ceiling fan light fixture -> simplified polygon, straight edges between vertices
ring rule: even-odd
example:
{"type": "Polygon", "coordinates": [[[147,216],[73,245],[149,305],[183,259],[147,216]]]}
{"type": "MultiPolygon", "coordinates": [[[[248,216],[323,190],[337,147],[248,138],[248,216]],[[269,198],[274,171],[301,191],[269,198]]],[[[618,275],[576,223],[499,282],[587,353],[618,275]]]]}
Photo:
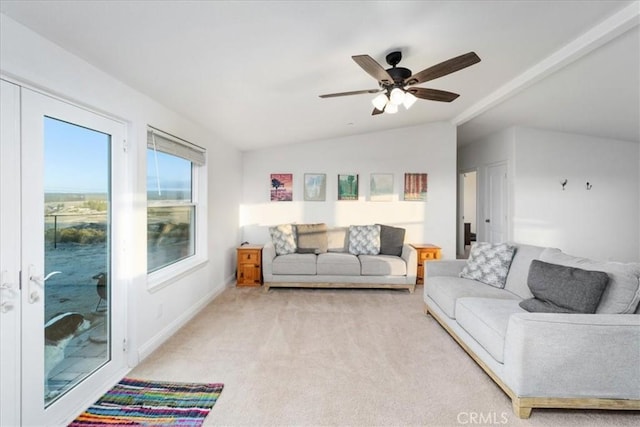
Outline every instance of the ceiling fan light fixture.
{"type": "Polygon", "coordinates": [[[377,109],[381,111],[383,111],[386,105],[387,105],[388,99],[385,93],[380,93],[379,95],[375,97],[372,101],[373,106],[377,109]]]}
{"type": "Polygon", "coordinates": [[[393,114],[397,113],[398,111],[398,107],[397,105],[390,102],[389,102],[384,110],[384,113],[393,114]]]}
{"type": "Polygon", "coordinates": [[[401,89],[397,87],[391,90],[389,98],[390,103],[397,106],[403,103],[405,98],[405,92],[401,89]]]}
{"type": "Polygon", "coordinates": [[[408,92],[406,92],[404,98],[403,104],[404,106],[407,110],[417,101],[417,97],[415,97],[412,93],[408,92]]]}

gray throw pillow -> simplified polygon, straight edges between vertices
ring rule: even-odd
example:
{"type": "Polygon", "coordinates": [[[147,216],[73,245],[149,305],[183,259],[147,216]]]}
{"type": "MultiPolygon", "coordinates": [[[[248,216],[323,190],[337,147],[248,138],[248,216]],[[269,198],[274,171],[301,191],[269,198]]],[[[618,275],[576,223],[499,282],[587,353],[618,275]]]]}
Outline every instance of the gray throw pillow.
{"type": "Polygon", "coordinates": [[[297,253],[313,253],[318,254],[327,252],[328,243],[327,232],[327,226],[323,222],[318,224],[302,224],[296,225],[297,243],[297,253]]]}
{"type": "Polygon", "coordinates": [[[497,288],[504,288],[506,279],[516,248],[505,243],[494,244],[485,242],[477,242],[472,245],[469,258],[459,277],[475,280],[497,288]]]}
{"type": "Polygon", "coordinates": [[[530,298],[520,302],[519,305],[520,307],[529,312],[552,313],[576,313],[574,311],[561,307],[550,302],[541,300],[536,298],[530,298]]]}
{"type": "Polygon", "coordinates": [[[349,226],[349,253],[356,255],[378,255],[380,251],[380,225],[363,225],[361,226],[349,226]]]}
{"type": "Polygon", "coordinates": [[[401,256],[405,237],[405,230],[406,229],[379,224],[380,228],[380,254],[387,255],[401,256]]]}
{"type": "Polygon", "coordinates": [[[530,289],[535,298],[542,302],[521,302],[520,306],[526,310],[533,311],[577,313],[595,313],[609,280],[607,273],[587,270],[548,263],[538,260],[533,260],[530,267],[527,282],[530,289]]]}
{"type": "Polygon", "coordinates": [[[283,255],[295,253],[297,248],[296,240],[296,229],[294,225],[290,224],[282,224],[275,226],[269,227],[271,238],[277,255],[283,255]]]}

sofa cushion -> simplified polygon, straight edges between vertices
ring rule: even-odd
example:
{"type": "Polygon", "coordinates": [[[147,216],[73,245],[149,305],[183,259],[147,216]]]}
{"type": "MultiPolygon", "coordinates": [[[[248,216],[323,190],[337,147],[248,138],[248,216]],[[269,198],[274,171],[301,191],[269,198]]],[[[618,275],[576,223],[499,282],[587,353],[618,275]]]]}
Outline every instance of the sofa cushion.
{"type": "Polygon", "coordinates": [[[380,228],[380,254],[387,255],[401,256],[405,237],[405,230],[406,229],[379,224],[380,228]]]}
{"type": "Polygon", "coordinates": [[[349,253],[356,255],[377,255],[380,251],[380,225],[356,225],[349,227],[349,253]]]}
{"type": "Polygon", "coordinates": [[[327,225],[323,223],[317,224],[300,224],[296,225],[297,245],[297,253],[313,253],[318,254],[327,252],[328,245],[327,230],[327,225]]]}
{"type": "Polygon", "coordinates": [[[318,275],[334,275],[355,276],[359,276],[361,268],[359,258],[354,255],[346,253],[336,253],[328,252],[317,256],[317,265],[316,269],[318,275]]]}
{"type": "Polygon", "coordinates": [[[469,258],[466,265],[460,274],[460,277],[479,281],[486,284],[499,288],[503,288],[516,247],[503,243],[495,244],[484,242],[477,242],[472,245],[469,258]]]}
{"type": "Polygon", "coordinates": [[[530,266],[532,260],[537,259],[545,248],[537,246],[521,244],[516,244],[512,243],[516,248],[509,270],[504,288],[524,299],[534,297],[531,292],[527,283],[528,274],[530,266]]]}
{"type": "Polygon", "coordinates": [[[365,276],[387,276],[391,275],[396,276],[403,276],[407,274],[407,269],[406,262],[401,258],[397,256],[385,255],[360,255],[359,258],[361,266],[361,274],[365,276]]]}
{"type": "Polygon", "coordinates": [[[275,226],[269,227],[269,230],[274,247],[277,255],[295,254],[297,248],[296,229],[293,224],[282,224],[275,226]]]}
{"type": "Polygon", "coordinates": [[[602,272],[585,270],[577,268],[548,263],[538,260],[533,260],[528,275],[528,284],[535,298],[523,301],[520,306],[528,311],[556,312],[569,313],[595,313],[600,300],[609,280],[608,274],[602,272]]]}
{"type": "Polygon", "coordinates": [[[443,311],[449,318],[456,318],[455,306],[457,298],[470,297],[509,299],[520,300],[520,298],[508,291],[479,283],[476,281],[469,279],[447,276],[429,277],[425,282],[425,294],[429,296],[443,311]]]}
{"type": "Polygon", "coordinates": [[[316,275],[316,260],[317,256],[314,254],[289,254],[275,257],[272,263],[272,273],[275,275],[316,275]]]}
{"type": "Polygon", "coordinates": [[[490,355],[500,363],[504,363],[504,345],[507,328],[510,316],[515,313],[524,313],[524,310],[518,306],[518,300],[509,300],[489,298],[459,298],[456,303],[456,322],[471,335],[490,355]]]}
{"type": "Polygon", "coordinates": [[[585,258],[576,257],[562,253],[560,250],[548,248],[541,254],[540,259],[547,262],[584,269],[600,271],[607,273],[609,277],[609,283],[602,296],[602,298],[595,313],[618,314],[634,313],[640,300],[640,263],[629,263],[596,261],[585,258]]]}
{"type": "Polygon", "coordinates": [[[348,252],[348,241],[349,231],[348,227],[333,227],[327,230],[328,246],[328,252],[348,252]]]}

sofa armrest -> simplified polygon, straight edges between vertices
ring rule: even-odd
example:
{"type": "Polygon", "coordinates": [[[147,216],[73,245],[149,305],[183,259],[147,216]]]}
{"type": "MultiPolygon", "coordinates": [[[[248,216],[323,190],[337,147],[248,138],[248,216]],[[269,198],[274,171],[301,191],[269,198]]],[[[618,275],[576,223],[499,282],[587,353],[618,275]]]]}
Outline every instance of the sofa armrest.
{"type": "Polygon", "coordinates": [[[271,241],[264,244],[262,252],[262,270],[264,281],[268,282],[273,280],[273,272],[272,265],[276,255],[275,247],[271,241]]]}
{"type": "Polygon", "coordinates": [[[507,328],[504,347],[505,381],[519,397],[592,397],[626,399],[640,399],[640,316],[624,314],[573,314],[519,313],[511,316],[507,328]]]}
{"type": "Polygon", "coordinates": [[[403,244],[401,258],[405,261],[406,265],[407,275],[407,283],[411,283],[415,284],[417,277],[417,251],[414,247],[409,244],[403,244]]]}
{"type": "Polygon", "coordinates": [[[428,277],[443,276],[447,276],[458,277],[463,268],[467,262],[466,260],[433,260],[435,261],[430,261],[424,264],[424,270],[425,282],[428,277]]]}

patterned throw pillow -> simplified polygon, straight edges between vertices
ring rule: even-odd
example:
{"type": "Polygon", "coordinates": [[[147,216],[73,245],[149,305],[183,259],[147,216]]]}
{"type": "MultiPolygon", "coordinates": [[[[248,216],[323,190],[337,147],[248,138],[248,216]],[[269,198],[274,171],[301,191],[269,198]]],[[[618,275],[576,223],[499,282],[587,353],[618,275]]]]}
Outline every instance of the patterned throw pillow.
{"type": "Polygon", "coordinates": [[[460,277],[476,280],[489,285],[499,288],[504,288],[506,279],[513,256],[516,248],[505,243],[494,244],[483,242],[473,244],[467,264],[460,273],[460,277]]]}
{"type": "Polygon", "coordinates": [[[296,227],[291,224],[280,224],[282,225],[273,226],[269,228],[270,233],[275,249],[277,255],[283,255],[295,253],[297,248],[296,227]]]}
{"type": "Polygon", "coordinates": [[[349,253],[356,255],[377,255],[380,251],[380,225],[365,225],[363,226],[349,226],[349,253]]]}

